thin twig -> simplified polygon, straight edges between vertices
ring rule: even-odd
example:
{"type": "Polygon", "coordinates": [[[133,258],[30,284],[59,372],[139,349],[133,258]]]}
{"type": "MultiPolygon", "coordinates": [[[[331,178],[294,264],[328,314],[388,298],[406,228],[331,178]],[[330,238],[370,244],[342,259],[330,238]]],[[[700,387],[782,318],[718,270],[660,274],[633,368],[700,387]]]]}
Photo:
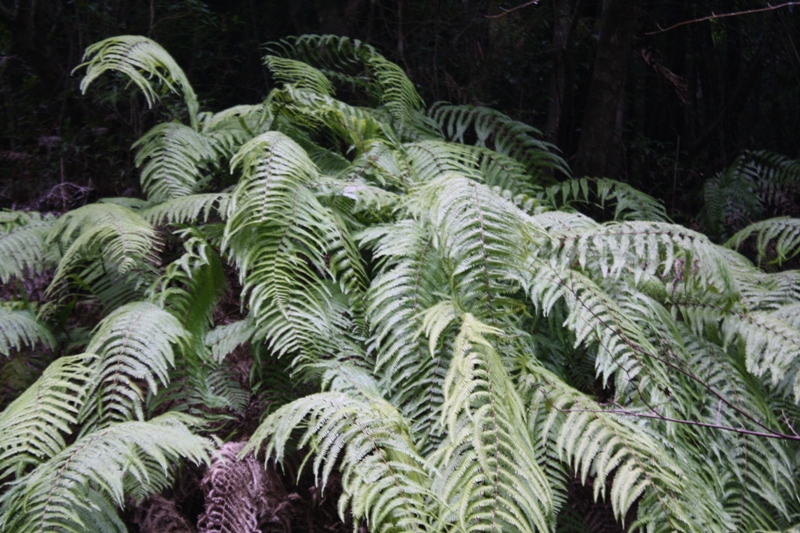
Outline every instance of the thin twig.
{"type": "Polygon", "coordinates": [[[657,413],[653,414],[620,409],[602,410],[577,408],[579,409],[561,409],[554,406],[557,411],[564,413],[576,412],[581,413],[597,413],[622,415],[643,418],[655,419],[664,421],[710,428],[714,429],[759,437],[786,440],[800,441],[800,436],[785,434],[771,430],[768,432],[761,432],[717,424],[707,423],[693,420],[679,419],[664,416],[657,413]]]}
{"type": "Polygon", "coordinates": [[[644,33],[647,36],[666,32],[681,26],[716,19],[764,12],[776,10],[782,8],[796,5],[800,5],[800,1],[790,1],[774,6],[768,3],[768,7],[720,14],[718,15],[713,13],[708,16],[696,19],[686,21],[675,24],[666,28],[661,28],[659,25],[659,30],[644,33]]]}
{"type": "Polygon", "coordinates": [[[510,13],[523,8],[539,3],[539,0],[532,0],[513,8],[509,9],[500,8],[503,12],[499,14],[495,15],[485,15],[485,18],[494,19],[502,18],[510,13]]]}

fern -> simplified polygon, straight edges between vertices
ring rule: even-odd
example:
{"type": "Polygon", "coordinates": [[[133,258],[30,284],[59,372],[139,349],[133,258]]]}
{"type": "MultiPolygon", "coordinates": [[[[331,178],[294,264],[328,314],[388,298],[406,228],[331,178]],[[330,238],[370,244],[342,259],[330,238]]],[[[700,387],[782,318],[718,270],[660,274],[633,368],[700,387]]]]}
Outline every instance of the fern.
{"type": "Polygon", "coordinates": [[[783,218],[742,226],[783,206],[797,180],[796,162],[765,153],[748,153],[707,185],[706,234],[670,223],[661,204],[621,182],[581,178],[551,183],[554,172],[570,176],[565,162],[529,127],[490,109],[437,104],[426,113],[410,79],[369,45],[342,37],[309,35],[272,45],[266,60],[276,85],[260,104],[200,113],[186,77],[164,51],[145,38],[114,37],[89,49],[84,87],[110,69],[143,88],[150,103],[172,90],[184,92],[193,127],[173,121],[156,126],[136,144],[146,200],[111,198],[53,217],[30,213],[0,213],[0,281],[27,286],[32,277],[55,271],[44,300],[0,304],[0,351],[23,365],[25,353],[41,346],[84,355],[58,358],[0,417],[0,530],[123,531],[121,505],[167,490],[181,458],[205,463],[211,448],[200,432],[225,442],[203,481],[208,503],[198,528],[211,531],[294,527],[302,490],[275,506],[264,488],[276,475],[271,465],[305,454],[321,492],[340,484],[339,515],[363,531],[547,531],[594,526],[571,505],[578,483],[589,487],[589,499],[606,501],[621,527],[632,531],[743,531],[789,529],[800,515],[797,482],[800,405],[800,272],[765,272],[735,250],[754,251],[760,262],[794,260],[798,247],[796,220],[783,218]],[[713,243],[740,229],[723,247],[713,243]],[[601,208],[611,222],[591,218],[601,208]]]}
{"type": "MultiPolygon", "coordinates": [[[[2,496],[0,509],[1,525],[4,530],[22,533],[55,530],[79,531],[90,526],[84,519],[97,513],[107,514],[115,511],[110,506],[94,503],[98,499],[109,501],[120,507],[124,505],[124,478],[129,475],[149,493],[167,487],[174,462],[182,458],[198,463],[208,461],[210,447],[206,440],[191,433],[192,419],[174,414],[169,414],[146,422],[129,422],[112,425],[102,430],[86,435],[39,466],[11,490],[2,496]]],[[[102,521],[104,517],[94,517],[102,521]]]]}
{"type": "Polygon", "coordinates": [[[94,357],[88,354],[61,358],[48,366],[41,377],[0,414],[0,481],[11,474],[18,479],[31,465],[35,466],[47,461],[66,447],[65,437],[77,422],[78,411],[86,400],[93,374],[94,357]]]}
{"type": "Polygon", "coordinates": [[[25,346],[31,348],[41,343],[51,348],[56,348],[56,339],[48,326],[40,321],[32,311],[15,306],[7,305],[0,305],[0,355],[9,356],[13,350],[20,350],[25,346]]]}
{"type": "Polygon", "coordinates": [[[86,67],[86,73],[81,83],[81,91],[85,93],[91,83],[108,71],[117,71],[128,77],[143,93],[150,107],[160,99],[162,89],[177,93],[179,88],[183,94],[192,126],[195,130],[197,126],[198,103],[196,95],[184,72],[174,60],[160,45],[143,36],[128,36],[113,37],[97,43],[87,48],[84,55],[84,62],[75,69],[86,67]],[[151,80],[157,80],[157,86],[153,87],[151,80]]]}

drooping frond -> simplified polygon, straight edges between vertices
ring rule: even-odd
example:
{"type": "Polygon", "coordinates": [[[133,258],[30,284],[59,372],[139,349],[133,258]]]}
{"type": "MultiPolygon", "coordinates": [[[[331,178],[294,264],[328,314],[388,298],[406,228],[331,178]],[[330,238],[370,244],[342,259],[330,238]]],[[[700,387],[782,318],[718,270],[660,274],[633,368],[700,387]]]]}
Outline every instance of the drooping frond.
{"type": "Polygon", "coordinates": [[[614,220],[646,220],[658,222],[670,222],[662,203],[625,183],[605,178],[576,178],[548,187],[546,193],[548,198],[556,209],[562,209],[574,202],[588,204],[597,201],[601,207],[606,208],[607,203],[613,203],[614,211],[614,220]]]}
{"type": "Polygon", "coordinates": [[[416,90],[401,68],[385,59],[375,48],[356,39],[332,35],[306,35],[283,40],[272,47],[276,54],[305,61],[318,67],[323,75],[330,79],[364,88],[390,111],[394,120],[402,123],[412,121],[414,112],[422,106],[422,101],[416,90]]]}
{"type": "Polygon", "coordinates": [[[533,127],[513,120],[508,116],[489,108],[468,106],[458,106],[438,102],[431,107],[429,114],[445,133],[448,139],[465,144],[473,144],[480,147],[488,147],[521,163],[540,184],[545,181],[543,170],[552,169],[567,175],[570,173],[563,159],[553,153],[554,147],[540,140],[541,133],[533,127]]]}
{"type": "Polygon", "coordinates": [[[154,393],[169,383],[169,369],[175,362],[174,345],[188,342],[188,333],[173,315],[153,304],[145,302],[134,302],[117,309],[102,321],[97,327],[86,351],[99,356],[95,366],[96,374],[92,387],[91,397],[81,412],[81,420],[85,422],[84,429],[102,427],[114,422],[144,419],[143,403],[147,392],[154,393]]]}
{"type": "MultiPolygon", "coordinates": [[[[95,513],[115,513],[112,505],[124,507],[124,479],[128,476],[136,481],[145,493],[162,490],[169,485],[175,465],[185,458],[197,464],[209,461],[210,444],[206,439],[193,434],[189,428],[196,422],[189,417],[170,413],[146,422],[128,422],[115,424],[84,436],[39,466],[0,498],[0,529],[17,533],[36,533],[44,531],[87,531],[92,525],[85,520],[95,513]],[[95,504],[97,498],[109,502],[104,505],[95,504]]],[[[110,517],[99,516],[91,520],[109,519],[110,517]]]]}
{"type": "Polygon", "coordinates": [[[77,415],[86,398],[94,371],[92,365],[94,358],[91,354],[59,358],[46,368],[43,374],[35,383],[19,396],[0,414],[0,480],[5,479],[12,473],[17,479],[32,465],[43,463],[66,447],[65,437],[77,422],[77,415]]]}
{"type": "Polygon", "coordinates": [[[264,57],[264,63],[278,82],[282,84],[291,84],[301,89],[305,89],[321,95],[329,96],[333,96],[334,92],[334,88],[331,82],[326,78],[324,74],[317,69],[305,63],[295,60],[272,55],[268,55],[264,57]]]}
{"type": "Polygon", "coordinates": [[[48,291],[52,295],[59,295],[68,288],[88,292],[109,308],[134,299],[140,295],[153,273],[154,253],[160,245],[160,240],[152,226],[137,213],[127,208],[112,204],[91,204],[68,212],[57,221],[50,234],[47,244],[63,250],[63,255],[48,291]]]}
{"type": "Polygon", "coordinates": [[[730,236],[730,230],[736,231],[751,221],[764,217],[766,207],[779,208],[791,202],[791,186],[800,182],[800,161],[788,159],[780,155],[764,151],[753,152],[747,151],[735,159],[729,168],[704,183],[705,203],[700,213],[700,218],[706,231],[713,237],[722,240],[730,236]]]}
{"type": "Polygon", "coordinates": [[[49,327],[37,318],[31,310],[0,302],[0,356],[9,356],[13,350],[20,350],[25,346],[32,348],[41,343],[51,348],[56,348],[56,339],[49,327]]]}
{"type": "Polygon", "coordinates": [[[622,520],[632,506],[638,503],[639,511],[635,525],[646,531],[698,531],[720,532],[733,530],[731,519],[704,485],[704,480],[686,468],[684,461],[671,455],[669,443],[661,442],[658,436],[650,433],[642,426],[620,416],[607,413],[597,403],[564,385],[559,378],[539,367],[527,376],[527,386],[532,394],[530,407],[533,412],[542,411],[549,414],[543,425],[532,429],[545,435],[545,441],[556,447],[562,460],[566,460],[585,483],[592,475],[595,500],[600,496],[609,498],[617,519],[622,520]]]}
{"type": "Polygon", "coordinates": [[[197,128],[197,116],[199,107],[196,95],[184,72],[169,54],[159,45],[146,37],[126,35],[109,38],[88,47],[84,54],[84,62],[76,68],[86,67],[87,71],[81,82],[81,91],[85,93],[91,83],[107,71],[117,71],[127,76],[143,93],[150,107],[167,91],[175,93],[182,92],[193,128],[197,128]],[[152,83],[152,79],[157,82],[156,87],[152,83]]]}
{"type": "Polygon", "coordinates": [[[373,249],[373,255],[382,265],[369,290],[366,311],[372,333],[371,344],[376,353],[375,372],[383,377],[392,400],[398,404],[412,424],[413,434],[420,450],[427,451],[439,438],[438,420],[443,397],[442,387],[447,369],[448,356],[443,352],[430,353],[423,335],[423,311],[432,307],[446,294],[448,281],[441,255],[434,245],[432,231],[425,225],[409,219],[390,225],[371,228],[361,233],[362,245],[373,249]]]}
{"type": "Polygon", "coordinates": [[[170,224],[191,224],[200,225],[216,219],[225,220],[227,216],[227,204],[230,197],[230,193],[207,193],[203,194],[194,194],[171,199],[160,203],[142,211],[141,216],[153,225],[170,224]]]}
{"type": "Polygon", "coordinates": [[[150,201],[160,202],[197,193],[202,186],[205,168],[215,156],[212,146],[205,136],[193,129],[178,123],[171,122],[160,124],[154,127],[134,143],[133,147],[138,149],[135,160],[136,167],[141,167],[141,187],[150,201]]]}
{"type": "Polygon", "coordinates": [[[756,248],[759,262],[767,260],[780,264],[793,258],[800,252],[800,219],[784,217],[780,217],[754,223],[739,231],[726,242],[725,246],[738,250],[744,242],[755,235],[756,239],[756,248]]]}
{"type": "Polygon", "coordinates": [[[347,252],[347,238],[330,210],[320,204],[308,188],[319,173],[300,146],[283,134],[272,132],[260,136],[245,144],[232,161],[232,167],[242,167],[243,177],[233,194],[225,235],[225,246],[239,267],[251,311],[258,327],[278,353],[294,352],[315,357],[329,353],[344,340],[333,332],[343,333],[349,328],[346,316],[336,312],[331,292],[323,278],[334,275],[339,269],[347,277],[360,270],[360,259],[347,252]]]}
{"type": "Polygon", "coordinates": [[[390,532],[428,531],[432,520],[430,502],[433,498],[428,485],[429,474],[425,471],[423,458],[417,452],[410,438],[405,420],[393,406],[382,398],[365,394],[368,389],[375,389],[375,383],[360,388],[362,394],[337,391],[325,392],[307,396],[282,407],[267,418],[252,436],[240,456],[266,447],[266,456],[282,461],[287,452],[287,447],[294,443],[293,434],[299,428],[302,432],[296,446],[311,446],[315,454],[313,468],[324,487],[332,470],[337,465],[342,474],[343,493],[339,502],[340,516],[348,509],[356,521],[364,520],[371,531],[390,532]]]}
{"type": "Polygon", "coordinates": [[[53,267],[58,259],[57,250],[45,245],[46,240],[54,221],[54,217],[33,212],[0,212],[0,282],[6,284],[13,278],[21,279],[30,274],[37,274],[48,268],[53,267]]]}
{"type": "Polygon", "coordinates": [[[434,456],[440,474],[433,482],[433,491],[442,497],[441,521],[458,523],[458,529],[467,532],[482,531],[550,532],[554,521],[553,498],[550,486],[540,464],[540,453],[534,448],[530,433],[526,431],[523,404],[499,355],[485,336],[503,334],[500,330],[484,325],[468,313],[463,316],[461,328],[453,346],[453,355],[444,386],[445,400],[441,413],[442,423],[447,429],[447,438],[434,456]]]}

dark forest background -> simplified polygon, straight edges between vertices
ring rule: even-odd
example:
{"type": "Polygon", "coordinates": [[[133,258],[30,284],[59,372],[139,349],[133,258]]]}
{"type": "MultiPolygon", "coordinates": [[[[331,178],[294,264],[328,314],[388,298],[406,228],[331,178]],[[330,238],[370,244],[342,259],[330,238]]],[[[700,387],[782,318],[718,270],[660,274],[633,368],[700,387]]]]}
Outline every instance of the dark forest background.
{"type": "Polygon", "coordinates": [[[710,15],[767,8],[764,0],[541,0],[537,3],[464,0],[198,0],[162,1],[0,0],[0,208],[69,209],[102,196],[138,195],[138,179],[129,146],[153,125],[176,112],[166,100],[149,110],[142,96],[121,78],[106,77],[82,97],[78,88],[80,74],[71,75],[87,46],[109,36],[138,33],[155,39],[174,56],[192,81],[205,110],[219,110],[235,104],[261,102],[273,84],[261,62],[264,44],[291,35],[322,33],[345,35],[368,42],[404,68],[428,104],[440,100],[493,107],[540,129],[544,138],[556,145],[577,175],[606,176],[624,181],[663,200],[674,217],[689,223],[702,207],[702,184],[746,150],[767,150],[796,160],[800,152],[800,5],[682,25],[666,32],[659,29],[710,15]]]}

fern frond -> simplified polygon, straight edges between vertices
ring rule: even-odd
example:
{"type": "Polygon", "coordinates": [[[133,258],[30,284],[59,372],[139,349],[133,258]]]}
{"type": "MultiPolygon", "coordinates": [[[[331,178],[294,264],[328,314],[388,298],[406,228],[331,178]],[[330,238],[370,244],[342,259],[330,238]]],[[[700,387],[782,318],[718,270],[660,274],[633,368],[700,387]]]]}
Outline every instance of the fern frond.
{"type": "Polygon", "coordinates": [[[264,63],[278,82],[282,84],[290,84],[294,85],[298,88],[311,91],[326,96],[333,96],[334,92],[333,84],[329,81],[321,71],[305,63],[295,60],[272,55],[268,55],[264,57],[264,63]]]}
{"type": "Polygon", "coordinates": [[[775,263],[780,264],[793,258],[800,252],[800,219],[785,217],[780,217],[754,223],[739,231],[726,242],[725,246],[734,249],[739,249],[745,241],[755,235],[759,263],[763,260],[768,259],[775,263]]]}
{"type": "Polygon", "coordinates": [[[636,522],[630,528],[639,527],[647,531],[729,531],[734,529],[731,519],[695,471],[688,470],[684,459],[671,456],[672,447],[643,425],[604,411],[597,403],[565,385],[560,379],[541,368],[529,368],[525,387],[532,393],[530,407],[533,414],[538,411],[547,413],[545,424],[531,429],[543,433],[545,441],[555,446],[562,460],[566,460],[581,477],[582,482],[586,483],[590,475],[594,478],[594,498],[609,496],[617,520],[623,520],[629,509],[638,502],[639,510],[636,522]]]}
{"type": "Polygon", "coordinates": [[[145,285],[153,274],[154,252],[160,245],[160,240],[153,228],[137,213],[124,207],[111,204],[91,204],[65,213],[55,224],[48,239],[48,245],[63,249],[63,256],[48,290],[49,295],[55,296],[71,286],[83,290],[87,290],[109,308],[113,308],[120,304],[140,296],[145,285]]]}
{"type": "Polygon", "coordinates": [[[46,240],[55,220],[52,216],[36,213],[14,212],[0,212],[0,259],[0,281],[4,284],[9,283],[12,278],[22,279],[30,274],[38,274],[48,268],[54,267],[58,260],[57,251],[46,245],[46,240]]]}
{"type": "Polygon", "coordinates": [[[215,155],[210,142],[204,135],[191,128],[178,123],[170,122],[155,126],[134,143],[133,148],[138,150],[134,161],[136,166],[141,168],[141,187],[151,202],[160,202],[197,193],[203,184],[203,172],[215,155]]]}
{"type": "Polygon", "coordinates": [[[545,182],[544,169],[551,169],[570,176],[569,169],[561,157],[553,153],[554,147],[540,140],[541,133],[533,127],[513,120],[508,116],[489,108],[468,106],[459,106],[438,102],[429,109],[429,114],[445,133],[448,139],[459,143],[491,148],[498,153],[508,156],[524,165],[530,175],[539,183],[545,182]],[[474,134],[474,143],[469,141],[474,134]]]}
{"type": "Polygon", "coordinates": [[[447,505],[442,511],[442,522],[455,521],[462,531],[501,531],[507,529],[523,532],[548,532],[554,522],[552,490],[540,465],[540,457],[525,426],[522,402],[499,356],[485,336],[503,333],[484,324],[468,313],[463,318],[460,331],[454,343],[452,359],[444,386],[445,402],[442,408],[442,424],[448,428],[447,438],[434,456],[441,475],[434,480],[433,491],[440,494],[447,505]]]}
{"type": "Polygon", "coordinates": [[[546,193],[547,197],[556,209],[561,209],[575,202],[589,204],[596,200],[602,208],[606,208],[607,203],[614,201],[614,220],[637,220],[661,222],[670,222],[662,203],[625,183],[606,178],[584,178],[571,179],[547,188],[546,193]]]}
{"type": "Polygon", "coordinates": [[[144,302],[135,302],[118,308],[98,325],[86,350],[99,356],[96,366],[96,376],[92,385],[92,396],[81,411],[80,419],[84,422],[84,433],[90,428],[104,427],[111,423],[144,419],[143,404],[146,392],[155,393],[160,386],[166,386],[169,382],[169,369],[175,362],[174,346],[183,343],[188,343],[188,333],[173,315],[153,304],[144,302]],[[145,391],[141,384],[147,385],[145,391]]]}
{"type": "Polygon", "coordinates": [[[83,355],[59,358],[48,366],[40,378],[8,406],[0,415],[0,479],[5,479],[12,474],[17,478],[31,466],[45,462],[66,447],[65,437],[77,422],[78,412],[86,399],[94,371],[93,367],[94,355],[83,355]]]}
{"type": "Polygon", "coordinates": [[[194,194],[170,199],[141,211],[141,216],[153,225],[172,224],[187,224],[200,225],[216,219],[227,220],[227,205],[230,198],[230,193],[207,193],[203,194],[194,194]]]}
{"type": "Polygon", "coordinates": [[[189,428],[196,422],[189,417],[168,413],[147,422],[127,422],[112,425],[84,436],[38,467],[0,498],[0,528],[18,533],[31,533],[45,531],[85,531],[88,526],[84,518],[99,512],[113,513],[112,505],[99,506],[93,503],[92,494],[122,508],[124,504],[123,478],[131,475],[147,493],[162,490],[168,486],[174,466],[184,458],[197,464],[207,462],[211,446],[206,439],[193,434],[189,428]]]}
{"type": "Polygon", "coordinates": [[[324,280],[325,275],[333,276],[338,267],[351,273],[360,268],[353,254],[347,252],[347,240],[330,210],[321,205],[308,188],[318,175],[317,169],[297,144],[281,133],[269,132],[249,141],[232,160],[232,167],[242,167],[243,176],[231,200],[224,245],[238,265],[251,310],[257,325],[277,353],[293,352],[315,357],[330,353],[344,335],[333,335],[334,331],[343,333],[345,317],[334,312],[332,293],[324,280]],[[346,267],[342,261],[349,261],[350,268],[346,267]]]}
{"type": "Polygon", "coordinates": [[[319,67],[322,74],[330,79],[364,88],[389,110],[394,120],[400,123],[411,121],[413,115],[422,105],[422,100],[411,82],[401,68],[385,59],[375,48],[356,39],[331,35],[307,35],[299,37],[288,38],[273,46],[275,54],[302,60],[319,67]]]}
{"type": "Polygon", "coordinates": [[[193,128],[197,129],[198,101],[193,89],[182,69],[162,47],[146,37],[126,35],[109,38],[88,47],[83,56],[84,62],[76,68],[88,68],[79,86],[84,94],[91,83],[108,71],[117,71],[127,76],[143,93],[150,107],[160,99],[161,93],[167,90],[176,93],[182,92],[193,128]],[[153,79],[158,83],[155,88],[152,84],[153,79]]]}
{"type": "Polygon", "coordinates": [[[447,289],[448,281],[441,255],[435,246],[430,228],[412,220],[404,220],[395,224],[380,227],[374,226],[360,234],[362,245],[372,249],[374,258],[382,265],[368,292],[366,314],[372,333],[370,348],[376,352],[375,372],[383,377],[389,395],[412,423],[412,434],[421,451],[429,451],[441,438],[438,419],[443,397],[442,387],[447,368],[448,355],[443,352],[429,353],[422,333],[423,327],[422,312],[434,305],[447,289]]]}
{"type": "Polygon", "coordinates": [[[313,467],[322,487],[337,463],[342,474],[343,493],[339,502],[340,516],[349,508],[356,521],[365,520],[372,531],[386,532],[429,531],[431,519],[430,500],[434,498],[428,487],[428,474],[424,468],[424,462],[411,441],[405,420],[393,406],[379,397],[356,397],[343,392],[333,391],[310,395],[282,407],[274,413],[257,429],[240,455],[255,452],[266,445],[266,455],[282,462],[295,429],[305,428],[298,442],[298,447],[310,445],[315,453],[313,467]]]}
{"type": "Polygon", "coordinates": [[[204,343],[211,348],[212,357],[216,362],[221,362],[239,346],[250,341],[256,332],[255,323],[249,315],[246,319],[219,326],[211,330],[206,334],[204,343]]]}
{"type": "Polygon", "coordinates": [[[56,339],[48,326],[37,318],[31,310],[0,302],[0,355],[9,356],[13,350],[20,350],[25,346],[32,348],[41,343],[52,349],[56,347],[56,339]]]}

